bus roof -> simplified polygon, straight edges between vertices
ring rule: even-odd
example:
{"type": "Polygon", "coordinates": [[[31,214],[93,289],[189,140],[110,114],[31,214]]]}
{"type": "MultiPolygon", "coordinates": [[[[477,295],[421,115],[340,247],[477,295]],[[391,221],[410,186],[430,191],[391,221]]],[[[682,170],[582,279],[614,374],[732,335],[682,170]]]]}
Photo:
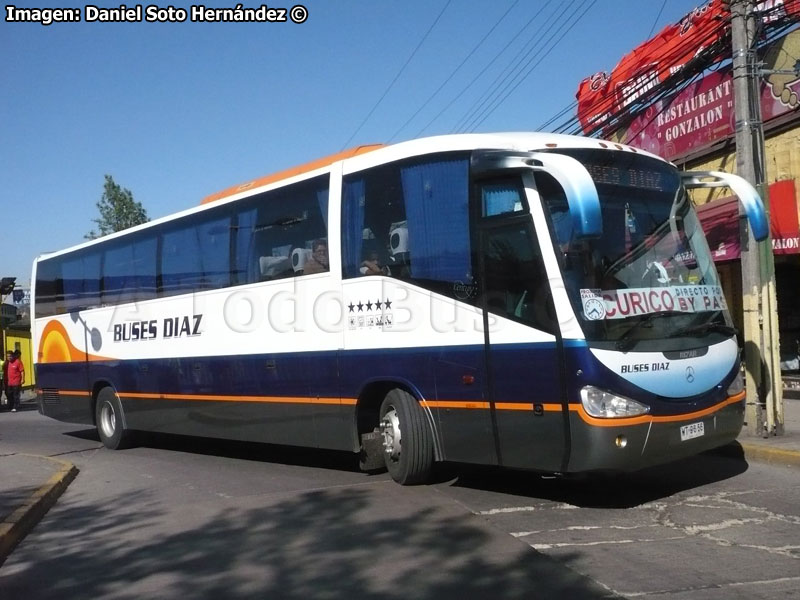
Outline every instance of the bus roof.
{"type": "Polygon", "coordinates": [[[384,146],[383,144],[372,144],[359,146],[299,165],[234,186],[208,196],[203,199],[201,204],[207,204],[253,188],[260,187],[272,183],[319,169],[330,165],[335,162],[373,151],[384,146]]]}
{"type": "Polygon", "coordinates": [[[198,205],[119,232],[84,242],[62,250],[43,253],[37,257],[36,262],[73,251],[160,224],[210,207],[212,203],[230,199],[239,194],[321,169],[340,161],[348,160],[350,169],[359,170],[376,164],[439,151],[456,151],[482,149],[504,149],[522,151],[553,150],[557,148],[598,148],[631,152],[652,157],[665,162],[663,158],[646,151],[614,142],[596,138],[541,132],[498,132],[491,133],[449,134],[415,139],[387,145],[383,144],[362,145],[234,186],[208,196],[198,205]]]}
{"type": "Polygon", "coordinates": [[[618,143],[595,138],[559,134],[535,132],[503,132],[497,133],[452,134],[415,139],[391,145],[375,144],[358,146],[271,174],[230,187],[206,197],[202,200],[201,205],[211,203],[250,190],[323,168],[339,161],[370,153],[380,149],[389,150],[391,154],[418,151],[422,149],[429,152],[439,147],[443,149],[490,148],[511,148],[530,151],[539,149],[564,147],[579,148],[598,148],[624,150],[659,158],[651,153],[618,143]]]}

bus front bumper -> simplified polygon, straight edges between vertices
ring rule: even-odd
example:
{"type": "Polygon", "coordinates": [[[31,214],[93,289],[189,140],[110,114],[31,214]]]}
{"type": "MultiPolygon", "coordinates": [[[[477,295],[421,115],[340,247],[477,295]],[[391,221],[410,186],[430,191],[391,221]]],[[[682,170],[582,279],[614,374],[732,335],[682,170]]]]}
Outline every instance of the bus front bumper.
{"type": "Polygon", "coordinates": [[[603,470],[632,471],[677,460],[725,445],[735,440],[741,431],[744,422],[745,396],[743,392],[707,409],[682,415],[668,416],[645,416],[621,419],[600,419],[591,417],[579,406],[570,411],[571,439],[571,451],[567,472],[572,473],[603,470]]]}

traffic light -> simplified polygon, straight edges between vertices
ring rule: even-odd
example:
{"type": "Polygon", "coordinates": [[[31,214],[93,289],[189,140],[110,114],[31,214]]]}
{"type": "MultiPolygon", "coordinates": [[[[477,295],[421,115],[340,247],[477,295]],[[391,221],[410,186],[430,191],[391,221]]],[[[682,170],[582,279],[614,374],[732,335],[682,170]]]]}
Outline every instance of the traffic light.
{"type": "Polygon", "coordinates": [[[3,277],[0,281],[0,296],[4,296],[9,294],[14,289],[16,278],[14,277],[3,277]]]}

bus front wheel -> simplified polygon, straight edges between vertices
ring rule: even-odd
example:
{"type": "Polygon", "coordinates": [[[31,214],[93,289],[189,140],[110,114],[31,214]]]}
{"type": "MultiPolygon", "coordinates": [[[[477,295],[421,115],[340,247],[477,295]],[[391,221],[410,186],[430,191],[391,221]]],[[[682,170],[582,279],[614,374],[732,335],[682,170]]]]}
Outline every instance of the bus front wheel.
{"type": "Polygon", "coordinates": [[[410,485],[424,483],[430,479],[433,463],[433,438],[423,410],[413,396],[401,389],[393,389],[386,396],[381,405],[380,412],[380,431],[383,438],[384,456],[387,469],[394,480],[403,485],[410,485]]]}
{"type": "Polygon", "coordinates": [[[98,395],[95,413],[96,425],[100,439],[108,449],[123,449],[129,445],[131,436],[129,431],[123,426],[123,413],[121,403],[115,391],[108,386],[100,391],[98,395]]]}

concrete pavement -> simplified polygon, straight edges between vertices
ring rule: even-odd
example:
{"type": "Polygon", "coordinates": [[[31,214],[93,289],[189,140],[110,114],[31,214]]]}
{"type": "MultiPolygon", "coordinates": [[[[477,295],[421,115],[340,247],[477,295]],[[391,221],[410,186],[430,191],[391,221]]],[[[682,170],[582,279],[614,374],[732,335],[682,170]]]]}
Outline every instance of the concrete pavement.
{"type": "MultiPolygon", "coordinates": [[[[69,462],[51,457],[12,453],[4,454],[0,443],[0,566],[16,546],[54,504],[79,471],[69,462]]],[[[800,400],[786,400],[784,416],[785,434],[779,437],[759,438],[742,434],[738,441],[738,446],[734,444],[721,449],[722,452],[743,453],[745,460],[800,467],[800,400]]],[[[22,410],[36,410],[34,397],[30,393],[23,398],[22,410]]],[[[0,415],[0,419],[13,420],[14,414],[3,411],[0,415]]]]}

